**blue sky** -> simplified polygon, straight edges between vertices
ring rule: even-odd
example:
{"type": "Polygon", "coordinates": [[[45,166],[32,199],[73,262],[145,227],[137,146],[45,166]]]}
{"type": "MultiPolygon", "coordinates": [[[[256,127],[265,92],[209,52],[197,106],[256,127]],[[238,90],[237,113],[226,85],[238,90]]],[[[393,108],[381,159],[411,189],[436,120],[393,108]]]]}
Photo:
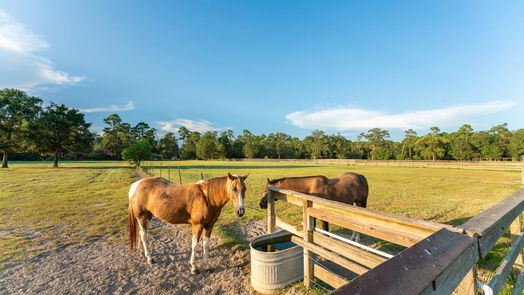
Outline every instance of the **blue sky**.
{"type": "Polygon", "coordinates": [[[285,132],[302,138],[315,129],[322,129],[329,133],[341,133],[352,139],[361,132],[374,127],[390,129],[393,139],[400,140],[405,129],[412,128],[422,134],[435,124],[445,131],[453,131],[467,122],[479,131],[507,121],[511,130],[524,127],[524,2],[519,1],[166,1],[0,1],[0,87],[22,88],[45,99],[81,109],[97,132],[103,127],[102,119],[115,111],[131,125],[143,120],[164,133],[182,125],[199,131],[233,129],[237,135],[245,128],[255,133],[285,132]]]}

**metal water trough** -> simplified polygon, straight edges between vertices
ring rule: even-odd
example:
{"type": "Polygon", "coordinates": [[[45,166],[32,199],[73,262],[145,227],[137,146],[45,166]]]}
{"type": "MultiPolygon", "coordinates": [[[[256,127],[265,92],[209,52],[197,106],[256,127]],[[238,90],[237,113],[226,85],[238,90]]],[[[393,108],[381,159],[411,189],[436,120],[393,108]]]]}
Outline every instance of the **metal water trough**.
{"type": "Polygon", "coordinates": [[[299,246],[295,245],[289,248],[272,252],[257,250],[257,247],[272,245],[279,243],[291,241],[292,234],[283,230],[276,232],[260,236],[256,238],[250,243],[251,265],[251,283],[253,288],[258,292],[265,294],[274,294],[278,293],[279,289],[295,282],[303,279],[303,248],[299,246]]]}

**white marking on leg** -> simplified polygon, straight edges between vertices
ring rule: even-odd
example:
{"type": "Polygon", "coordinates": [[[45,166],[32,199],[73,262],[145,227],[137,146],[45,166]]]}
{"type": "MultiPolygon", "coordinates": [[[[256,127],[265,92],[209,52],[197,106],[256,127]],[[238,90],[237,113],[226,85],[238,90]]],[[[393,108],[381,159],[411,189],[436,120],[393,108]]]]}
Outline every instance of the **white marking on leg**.
{"type": "Polygon", "coordinates": [[[147,248],[147,244],[146,240],[147,234],[146,230],[138,220],[139,228],[140,239],[141,239],[145,257],[146,257],[148,264],[152,264],[152,259],[149,253],[147,248]]]}
{"type": "Polygon", "coordinates": [[[192,250],[190,259],[191,271],[196,271],[196,267],[194,263],[195,257],[196,248],[198,243],[197,237],[193,235],[192,240],[192,250]]]}
{"type": "Polygon", "coordinates": [[[356,242],[358,243],[360,239],[360,235],[359,232],[356,232],[356,236],[355,241],[356,242]]]}
{"type": "Polygon", "coordinates": [[[139,185],[144,179],[141,179],[137,181],[132,184],[129,191],[129,198],[130,200],[133,196],[135,192],[139,185]]]}
{"type": "Polygon", "coordinates": [[[356,232],[354,231],[352,231],[352,236],[351,234],[350,240],[354,241],[356,232]]]}
{"type": "Polygon", "coordinates": [[[208,237],[204,236],[203,237],[202,243],[203,247],[203,269],[206,269],[207,267],[208,253],[209,243],[210,239],[208,237]]]}

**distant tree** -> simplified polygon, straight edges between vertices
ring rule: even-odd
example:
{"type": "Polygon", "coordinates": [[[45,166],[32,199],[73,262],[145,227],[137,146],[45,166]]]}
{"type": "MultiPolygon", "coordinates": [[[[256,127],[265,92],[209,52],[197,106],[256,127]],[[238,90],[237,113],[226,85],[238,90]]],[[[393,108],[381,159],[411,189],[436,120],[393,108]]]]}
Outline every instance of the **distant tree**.
{"type": "Polygon", "coordinates": [[[159,151],[163,159],[172,159],[176,158],[179,152],[179,150],[178,141],[173,132],[169,132],[164,135],[159,141],[159,151]]]}
{"type": "Polygon", "coordinates": [[[196,147],[201,135],[197,132],[188,131],[188,133],[184,133],[184,140],[181,149],[181,158],[184,159],[195,159],[197,158],[197,154],[196,147]]]}
{"type": "Polygon", "coordinates": [[[509,145],[512,134],[509,130],[508,127],[508,123],[504,123],[499,125],[493,126],[490,130],[486,131],[491,135],[497,137],[497,143],[499,147],[499,149],[501,153],[501,157],[507,156],[511,156],[509,152],[509,145]]]}
{"type": "Polygon", "coordinates": [[[286,154],[290,140],[291,140],[291,136],[281,132],[277,132],[279,133],[272,133],[267,136],[268,149],[273,157],[275,157],[279,159],[281,158],[282,154],[286,154]]]}
{"type": "Polygon", "coordinates": [[[418,139],[415,143],[415,150],[420,154],[423,159],[430,159],[434,161],[437,159],[440,159],[444,157],[446,150],[446,145],[450,142],[443,137],[434,135],[434,133],[428,134],[418,139]]]}
{"type": "Polygon", "coordinates": [[[435,127],[430,127],[431,134],[430,132],[430,134],[435,136],[439,136],[441,131],[439,127],[433,126],[435,127]]]}
{"type": "Polygon", "coordinates": [[[131,131],[131,126],[127,123],[122,122],[121,117],[117,114],[112,114],[105,118],[104,117],[104,121],[108,126],[103,129],[104,133],[102,139],[102,147],[107,148],[110,152],[112,157],[118,158],[124,148],[124,147],[128,146],[135,141],[135,138],[131,131]]]}
{"type": "Polygon", "coordinates": [[[1,90],[0,91],[0,149],[3,153],[2,168],[8,168],[8,154],[13,151],[21,151],[23,146],[29,144],[30,140],[27,136],[28,127],[28,123],[34,119],[41,109],[41,99],[33,96],[28,96],[23,90],[6,88],[1,90]]]}
{"type": "Polygon", "coordinates": [[[413,159],[413,153],[415,145],[415,143],[418,137],[417,136],[417,132],[412,129],[409,129],[405,131],[405,136],[402,142],[401,154],[403,159],[413,159]]]}
{"type": "Polygon", "coordinates": [[[152,148],[153,148],[151,144],[148,140],[144,138],[132,144],[128,147],[123,150],[122,155],[122,159],[130,162],[134,164],[138,167],[141,165],[141,161],[148,160],[152,159],[152,148]]]}
{"type": "Polygon", "coordinates": [[[386,139],[390,137],[389,131],[378,128],[369,129],[367,134],[361,134],[362,137],[366,138],[369,144],[371,151],[370,153],[371,155],[372,160],[374,160],[379,152],[384,152],[382,151],[386,146],[387,144],[386,139]]]}
{"type": "Polygon", "coordinates": [[[223,158],[225,154],[223,153],[225,152],[223,147],[217,140],[216,136],[216,132],[208,131],[202,135],[196,145],[196,151],[197,157],[205,160],[223,158]]]}
{"type": "Polygon", "coordinates": [[[143,139],[150,128],[150,127],[147,123],[143,122],[139,122],[136,126],[132,127],[130,131],[136,141],[143,139]]]}
{"type": "Polygon", "coordinates": [[[455,132],[451,134],[451,154],[455,159],[460,160],[471,160],[474,158],[478,157],[478,153],[474,145],[472,144],[473,130],[471,126],[467,124],[464,124],[455,132]]]}
{"type": "Polygon", "coordinates": [[[513,159],[517,160],[524,155],[524,129],[517,129],[513,134],[510,141],[508,146],[509,152],[513,158],[513,159]]]}
{"type": "Polygon", "coordinates": [[[87,152],[91,150],[94,136],[89,129],[91,123],[85,123],[84,114],[78,112],[78,110],[69,108],[64,105],[58,105],[51,102],[34,122],[31,128],[33,130],[39,151],[45,154],[52,155],[54,160],[53,167],[57,168],[59,159],[63,156],[71,152],[76,151],[83,150],[87,152]]]}
{"type": "Polygon", "coordinates": [[[333,135],[329,136],[330,148],[330,149],[332,153],[332,157],[340,159],[344,159],[348,157],[348,156],[351,152],[351,141],[347,139],[343,136],[339,134],[335,135],[333,135]]]}
{"type": "Polygon", "coordinates": [[[233,158],[235,157],[234,144],[234,139],[233,132],[232,130],[228,130],[220,133],[220,136],[218,137],[218,141],[223,147],[226,159],[227,158],[233,158]]]}
{"type": "Polygon", "coordinates": [[[309,153],[311,158],[316,159],[321,158],[323,154],[328,153],[328,139],[324,131],[316,130],[311,133],[311,135],[306,137],[304,140],[307,149],[309,153]]]}
{"type": "Polygon", "coordinates": [[[248,130],[243,130],[243,135],[239,136],[239,140],[242,142],[243,146],[242,150],[245,157],[248,158],[255,158],[260,152],[262,147],[261,146],[261,140],[258,136],[254,135],[248,130]]]}

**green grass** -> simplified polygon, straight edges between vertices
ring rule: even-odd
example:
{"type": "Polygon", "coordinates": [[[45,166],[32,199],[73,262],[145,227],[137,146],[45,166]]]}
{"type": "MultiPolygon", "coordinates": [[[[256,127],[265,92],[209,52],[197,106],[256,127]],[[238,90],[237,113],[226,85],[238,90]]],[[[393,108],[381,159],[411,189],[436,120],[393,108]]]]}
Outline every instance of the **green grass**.
{"type": "MultiPolygon", "coordinates": [[[[29,258],[70,245],[79,245],[97,240],[112,241],[124,241],[127,234],[127,192],[130,184],[135,178],[133,170],[124,162],[108,161],[104,162],[64,162],[59,169],[50,169],[51,163],[12,162],[9,169],[0,169],[0,250],[0,269],[13,262],[29,258]]],[[[262,162],[193,161],[155,163],[154,174],[168,178],[167,165],[172,165],[169,174],[171,181],[178,182],[179,165],[183,183],[199,180],[201,171],[205,178],[224,176],[229,172],[237,174],[251,174],[247,180],[246,215],[242,218],[236,217],[232,204],[225,206],[215,230],[227,243],[238,244],[239,238],[236,228],[239,224],[264,218],[267,213],[258,207],[266,179],[288,176],[323,175],[331,177],[346,171],[361,173],[367,177],[370,187],[368,207],[377,210],[427,220],[458,225],[520,189],[520,172],[397,167],[383,167],[262,162]]],[[[277,202],[277,216],[298,224],[302,218],[300,208],[281,202],[277,202]]],[[[501,244],[486,261],[481,262],[480,274],[489,274],[498,264],[505,254],[506,248],[502,239],[501,244]]],[[[376,246],[393,251],[401,249],[386,243],[377,242],[376,246]]],[[[373,244],[377,241],[368,238],[363,241],[373,244]]]]}

